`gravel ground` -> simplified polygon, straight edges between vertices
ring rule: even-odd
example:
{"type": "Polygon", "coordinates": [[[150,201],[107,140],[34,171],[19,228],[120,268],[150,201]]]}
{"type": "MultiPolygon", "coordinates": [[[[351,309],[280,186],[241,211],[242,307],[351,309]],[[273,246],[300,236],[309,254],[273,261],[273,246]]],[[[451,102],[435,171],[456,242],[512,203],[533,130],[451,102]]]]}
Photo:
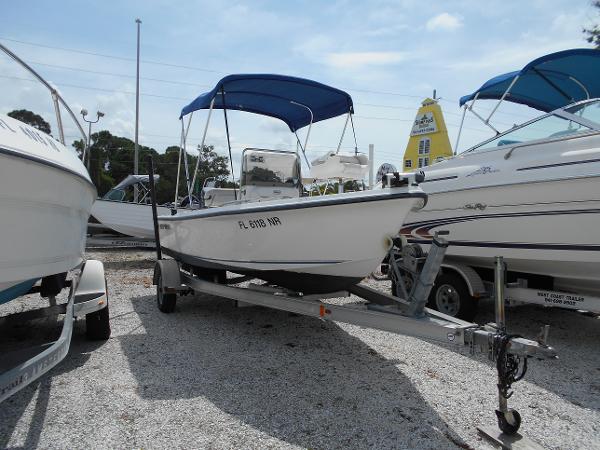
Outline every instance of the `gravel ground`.
{"type": "MultiPolygon", "coordinates": [[[[84,321],[78,321],[69,356],[47,375],[0,405],[0,448],[197,448],[224,449],[305,448],[318,449],[341,448],[492,448],[477,433],[475,426],[495,424],[495,369],[484,355],[469,355],[467,350],[355,326],[335,323],[257,307],[234,308],[231,301],[201,295],[179,299],[176,312],[168,316],[157,311],[152,283],[153,252],[121,251],[92,252],[87,256],[105,261],[109,287],[112,336],[106,343],[90,343],[84,339],[84,321]]],[[[600,320],[571,312],[530,307],[507,310],[510,331],[533,337],[543,323],[551,324],[550,341],[560,354],[559,361],[531,362],[525,380],[515,385],[515,395],[508,403],[523,415],[522,432],[548,448],[600,448],[600,348],[600,320]]],[[[31,328],[3,325],[0,352],[31,343],[31,328]]],[[[60,329],[55,319],[35,322],[35,339],[52,336],[60,329]]],[[[476,320],[480,323],[493,320],[492,304],[484,304],[476,320]]],[[[0,316],[38,302],[12,302],[0,309],[0,316]]],[[[368,282],[384,289],[384,283],[368,282]]]]}

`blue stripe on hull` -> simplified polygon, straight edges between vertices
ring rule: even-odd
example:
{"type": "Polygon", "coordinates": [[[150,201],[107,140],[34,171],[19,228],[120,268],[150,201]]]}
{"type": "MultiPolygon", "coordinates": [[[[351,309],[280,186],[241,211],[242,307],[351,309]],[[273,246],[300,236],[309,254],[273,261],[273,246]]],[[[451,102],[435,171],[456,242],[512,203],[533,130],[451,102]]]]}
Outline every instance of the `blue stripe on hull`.
{"type": "Polygon", "coordinates": [[[32,279],[20,283],[0,292],[0,304],[2,304],[10,301],[29,292],[38,279],[32,279]]]}

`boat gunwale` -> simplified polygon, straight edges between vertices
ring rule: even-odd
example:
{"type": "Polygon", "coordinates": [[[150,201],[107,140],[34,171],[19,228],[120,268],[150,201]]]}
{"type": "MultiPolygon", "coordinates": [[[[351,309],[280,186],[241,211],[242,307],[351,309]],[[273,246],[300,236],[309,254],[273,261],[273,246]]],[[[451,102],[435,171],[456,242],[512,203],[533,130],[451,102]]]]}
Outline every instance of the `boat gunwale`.
{"type": "Polygon", "coordinates": [[[372,202],[406,198],[420,198],[424,199],[424,208],[427,202],[428,196],[425,192],[409,192],[387,193],[363,196],[346,197],[342,194],[337,194],[329,196],[325,199],[320,199],[313,201],[277,204],[273,205],[259,205],[242,209],[230,209],[223,211],[213,211],[216,209],[220,209],[223,207],[210,208],[203,210],[197,210],[192,213],[172,216],[159,216],[158,221],[180,221],[234,215],[241,215],[255,213],[305,209],[319,207],[372,202]]]}

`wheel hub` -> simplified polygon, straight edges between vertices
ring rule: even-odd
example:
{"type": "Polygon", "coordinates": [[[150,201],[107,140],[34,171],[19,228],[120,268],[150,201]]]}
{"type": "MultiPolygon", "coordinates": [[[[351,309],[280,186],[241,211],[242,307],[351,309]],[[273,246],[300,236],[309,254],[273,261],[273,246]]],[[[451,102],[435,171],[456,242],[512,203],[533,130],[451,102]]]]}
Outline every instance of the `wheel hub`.
{"type": "Polygon", "coordinates": [[[460,305],[460,297],[457,291],[452,285],[444,284],[437,289],[436,298],[436,304],[439,311],[449,315],[454,316],[459,313],[460,305]]]}

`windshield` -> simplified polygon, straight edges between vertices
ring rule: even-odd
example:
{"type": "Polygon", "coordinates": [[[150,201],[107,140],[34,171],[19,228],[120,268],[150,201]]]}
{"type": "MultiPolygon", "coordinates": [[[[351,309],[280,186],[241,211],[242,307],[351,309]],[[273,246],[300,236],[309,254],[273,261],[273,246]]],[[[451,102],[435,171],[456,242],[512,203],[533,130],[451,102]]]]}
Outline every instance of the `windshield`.
{"type": "Polygon", "coordinates": [[[119,201],[123,201],[126,195],[125,191],[121,189],[111,189],[108,193],[104,195],[103,199],[108,200],[119,201]]]}
{"type": "Polygon", "coordinates": [[[600,128],[600,100],[598,101],[574,106],[570,108],[566,109],[566,111],[596,123],[600,128]]]}
{"type": "MultiPolygon", "coordinates": [[[[504,146],[508,146],[536,140],[556,138],[583,132],[591,130],[590,128],[567,119],[552,114],[542,117],[535,121],[506,132],[470,150],[474,152],[481,151],[504,146]]],[[[591,104],[578,106],[593,106],[591,104]]],[[[598,115],[597,110],[594,114],[598,115]]]]}
{"type": "Polygon", "coordinates": [[[297,155],[288,153],[281,153],[262,151],[251,151],[245,153],[243,163],[242,180],[242,184],[247,185],[274,186],[296,187],[299,182],[299,175],[297,155]]]}

